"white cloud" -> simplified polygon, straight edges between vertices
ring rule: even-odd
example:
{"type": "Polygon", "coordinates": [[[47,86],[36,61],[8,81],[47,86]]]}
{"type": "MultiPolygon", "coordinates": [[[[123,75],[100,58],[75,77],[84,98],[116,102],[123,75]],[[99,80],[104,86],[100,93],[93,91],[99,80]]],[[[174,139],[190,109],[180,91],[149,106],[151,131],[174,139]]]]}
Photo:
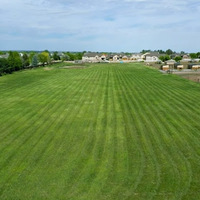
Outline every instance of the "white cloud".
{"type": "Polygon", "coordinates": [[[104,0],[100,1],[94,0],[79,1],[67,0],[69,1],[61,0],[56,1],[52,0],[16,0],[8,1],[0,0],[1,7],[0,12],[0,16],[2,20],[0,32],[0,41],[2,49],[11,48],[14,43],[13,48],[19,49],[23,48],[28,49],[36,48],[40,49],[46,45],[49,49],[66,50],[89,50],[104,51],[108,50],[117,51],[139,51],[143,48],[150,49],[157,48],[161,49],[170,48],[170,45],[175,47],[179,50],[192,51],[200,45],[196,39],[199,35],[200,27],[198,20],[200,7],[200,2],[196,0],[187,1],[185,0],[163,0],[159,1],[151,0],[124,0],[120,1],[114,0],[104,0]],[[183,41],[186,36],[190,42],[186,43],[183,41]],[[14,41],[19,40],[20,42],[14,41]]]}

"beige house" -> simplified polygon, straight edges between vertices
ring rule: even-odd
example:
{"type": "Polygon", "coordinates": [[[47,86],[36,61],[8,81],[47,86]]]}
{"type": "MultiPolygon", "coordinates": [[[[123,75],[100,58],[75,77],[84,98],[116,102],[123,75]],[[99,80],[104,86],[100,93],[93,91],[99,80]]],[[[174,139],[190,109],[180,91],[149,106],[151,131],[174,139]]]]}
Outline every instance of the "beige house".
{"type": "Polygon", "coordinates": [[[164,65],[163,67],[162,65],[162,70],[166,71],[169,70],[169,65],[164,65]]]}
{"type": "Polygon", "coordinates": [[[106,60],[107,58],[105,54],[99,53],[85,53],[82,58],[82,61],[85,62],[95,62],[93,63],[97,62],[101,62],[106,60]]]}

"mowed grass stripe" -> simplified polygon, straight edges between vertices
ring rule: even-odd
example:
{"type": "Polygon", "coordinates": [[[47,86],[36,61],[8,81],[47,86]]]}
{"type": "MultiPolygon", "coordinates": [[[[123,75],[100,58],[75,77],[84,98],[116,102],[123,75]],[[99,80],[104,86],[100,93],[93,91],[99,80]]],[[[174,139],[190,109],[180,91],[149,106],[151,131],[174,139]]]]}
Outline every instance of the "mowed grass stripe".
{"type": "MultiPolygon", "coordinates": [[[[43,122],[43,127],[48,128],[50,128],[49,126],[45,124],[47,122],[49,122],[49,125],[51,122],[51,125],[50,126],[53,124],[50,120],[50,123],[48,119],[47,117],[45,120],[45,122],[44,124],[43,122]]],[[[42,129],[42,126],[40,126],[38,130],[40,130],[37,132],[41,133],[39,132],[44,132],[45,133],[45,130],[42,129]]],[[[45,134],[40,134],[42,135],[40,137],[36,144],[38,144],[38,141],[40,141],[42,138],[43,136],[44,138],[45,134]]],[[[27,139],[30,140],[32,135],[30,134],[29,138],[28,136],[27,139]]],[[[21,145],[20,143],[19,148],[24,147],[24,143],[22,147],[22,143],[21,145]]],[[[51,108],[54,114],[55,109],[51,108]]],[[[11,157],[8,157],[7,161],[8,159],[10,162],[11,157]]],[[[36,134],[37,133],[33,133],[34,137],[36,134]]],[[[47,111],[48,110],[45,110],[45,115],[47,111]]],[[[37,117],[40,119],[40,116],[37,117]]],[[[48,115],[45,116],[50,117],[48,115]]],[[[13,153],[12,158],[14,155],[13,153]]],[[[53,96],[56,97],[56,96],[57,95],[53,96]]],[[[22,160],[24,159],[23,157],[22,160]]],[[[57,105],[59,105],[58,103],[57,105]]],[[[43,111],[42,113],[44,113],[43,111]]],[[[18,152],[17,150],[16,152],[18,152]]],[[[49,135],[48,136],[49,138],[49,135]]]]}
{"type": "MultiPolygon", "coordinates": [[[[74,164],[72,161],[72,163],[76,169],[76,165],[78,170],[82,168],[79,167],[81,167],[81,163],[78,162],[77,164],[77,160],[79,160],[79,157],[78,156],[74,156],[72,159],[73,162],[74,160],[74,164]]],[[[69,171],[66,167],[65,169],[68,173],[66,174],[69,174],[70,178],[73,174],[73,179],[75,179],[76,175],[77,174],[70,173],[70,168],[69,171]]],[[[58,170],[57,171],[58,173],[57,174],[59,175],[59,169],[60,167],[58,163],[57,164],[57,160],[55,160],[55,165],[56,165],[58,170]]],[[[48,170],[48,166],[47,165],[46,172],[48,172],[44,174],[47,180],[48,180],[48,176],[45,175],[51,171],[48,170]]],[[[62,190],[64,186],[64,183],[63,185],[60,189],[59,187],[59,190],[62,190]]],[[[80,152],[81,150],[81,148],[77,147],[79,148],[75,148],[78,149],[80,152]]],[[[67,178],[65,175],[65,180],[66,182],[67,178]]],[[[52,187],[54,187],[53,183],[52,182],[52,187]]],[[[80,132],[80,130],[77,130],[77,132],[80,132]]],[[[67,188],[67,191],[69,191],[68,189],[70,188],[67,188]]],[[[69,154],[67,151],[66,154],[69,154]]],[[[74,128],[73,126],[72,131],[74,128]]],[[[70,160],[69,156],[68,159],[70,160]]],[[[68,163],[69,164],[70,164],[69,166],[72,164],[68,163]]],[[[73,124],[74,123],[70,124],[73,125],[73,124]]],[[[82,141],[83,140],[79,141],[82,142],[82,141]]],[[[72,146],[74,145],[72,144],[71,144],[72,146]]],[[[71,183],[71,181],[68,182],[71,183]]],[[[87,90],[86,93],[87,95],[87,90]]]]}
{"type": "MultiPolygon", "coordinates": [[[[86,103],[83,104],[83,108],[80,109],[81,113],[79,114],[81,119],[85,116],[86,117],[87,121],[87,125],[86,123],[84,123],[85,129],[89,129],[88,133],[84,135],[85,131],[86,130],[81,130],[77,131],[80,132],[85,136],[85,140],[83,142],[81,147],[81,144],[78,148],[77,155],[72,159],[74,164],[74,168],[69,168],[68,177],[66,177],[70,184],[67,186],[65,186],[68,191],[69,194],[70,192],[70,188],[74,189],[73,190],[73,193],[76,194],[76,190],[78,189],[79,182],[81,182],[80,180],[84,174],[85,166],[88,161],[90,158],[90,152],[93,148],[93,146],[95,142],[95,138],[94,131],[92,130],[90,132],[90,128],[93,129],[94,124],[92,123],[91,119],[96,116],[96,112],[94,109],[93,105],[97,106],[98,102],[97,100],[98,94],[98,88],[96,84],[95,85],[93,81],[89,84],[94,88],[90,88],[85,94],[91,94],[89,100],[87,97],[86,101],[87,99],[86,103]],[[87,103],[88,102],[92,103],[91,104],[91,106],[89,106],[90,104],[87,103]],[[90,119],[87,119],[88,115],[90,119]]],[[[102,77],[96,77],[94,76],[91,80],[96,78],[99,79],[102,77]]]]}
{"type": "MultiPolygon", "coordinates": [[[[28,116],[28,119],[32,120],[30,124],[28,120],[26,123],[32,131],[32,126],[29,125],[33,125],[35,123],[40,123],[40,115],[41,117],[44,113],[46,114],[50,108],[53,109],[56,105],[55,100],[59,93],[60,94],[65,91],[62,91],[59,90],[55,93],[51,93],[53,94],[52,98],[46,99],[42,99],[42,104],[39,106],[38,106],[34,116],[36,117],[30,116],[28,116]],[[52,102],[53,100],[53,105],[51,104],[52,102]],[[35,118],[35,122],[34,120],[35,118]]],[[[47,115],[47,117],[45,121],[45,123],[48,122],[52,123],[50,121],[49,115],[47,115]]],[[[18,131],[18,129],[21,127],[18,127],[14,129],[15,131],[15,136],[18,137],[18,135],[16,134],[18,131]]],[[[16,119],[12,121],[16,121],[17,124],[21,124],[18,121],[18,119],[16,119]]],[[[29,111],[28,114],[32,113],[30,111],[32,108],[32,110],[36,109],[32,107],[30,110],[27,111],[29,111]]],[[[21,130],[19,131],[24,137],[23,133],[25,132],[22,130],[21,130]]],[[[43,95],[45,94],[45,90],[46,90],[44,87],[44,91],[43,95]]],[[[26,132],[27,131],[27,127],[25,127],[26,132]]],[[[11,144],[14,142],[12,139],[11,144]]],[[[59,103],[58,106],[60,106],[59,103]]],[[[36,126],[39,127],[41,126],[36,126]]],[[[7,143],[6,146],[8,145],[7,143]]],[[[14,115],[13,117],[15,117],[14,115]]],[[[9,135],[8,133],[7,135],[9,135]]],[[[41,92],[42,94],[42,91],[41,92]]],[[[25,114],[26,116],[26,113],[25,114]]]]}
{"type": "MultiPolygon", "coordinates": [[[[62,92],[58,90],[56,93],[51,93],[53,94],[52,98],[49,98],[43,99],[43,102],[38,102],[37,98],[38,99],[42,98],[43,96],[48,95],[49,91],[51,91],[51,87],[46,89],[47,88],[43,85],[46,84],[56,85],[57,79],[53,80],[48,77],[47,81],[42,79],[42,81],[40,80],[40,76],[37,77],[35,79],[36,84],[28,84],[27,87],[23,93],[20,89],[15,96],[17,96],[17,101],[12,100],[12,101],[11,105],[5,106],[5,110],[1,110],[3,114],[4,112],[8,113],[8,119],[7,119],[6,118],[4,123],[8,125],[2,130],[4,134],[2,134],[2,136],[6,135],[7,138],[10,135],[5,132],[10,130],[8,129],[13,127],[12,126],[16,125],[16,126],[20,123],[17,122],[24,119],[24,122],[28,120],[27,119],[31,118],[32,119],[34,114],[38,116],[38,111],[40,111],[47,107],[52,106],[48,103],[53,103],[54,104],[57,94],[62,94],[62,92]],[[14,115],[15,119],[14,123],[9,124],[7,120],[11,120],[14,121],[10,117],[10,109],[12,112],[12,107],[21,107],[27,111],[24,116],[24,112],[21,112],[21,110],[14,115]],[[36,101],[32,101],[35,100],[34,97],[36,97],[36,101]],[[24,108],[21,106],[25,104],[24,108]],[[31,116],[25,116],[29,114],[31,116]],[[34,109],[31,107],[34,106],[34,109]]],[[[73,78],[67,74],[66,74],[66,79],[73,78]]],[[[23,84],[26,85],[28,80],[26,78],[23,84]]],[[[8,99],[13,97],[8,95],[8,99]]],[[[27,74],[28,77],[32,75],[27,74]]],[[[71,85],[67,85],[68,88],[71,85]]],[[[14,88],[16,87],[14,84],[14,88]]],[[[12,99],[16,99],[15,97],[12,99]]],[[[4,127],[3,125],[2,123],[2,127],[4,127]]],[[[15,127],[15,131],[16,129],[17,127],[15,127]]]]}
{"type": "MultiPolygon", "coordinates": [[[[145,159],[144,160],[144,165],[143,178],[147,176],[152,179],[153,178],[149,175],[146,175],[146,173],[148,173],[154,176],[156,176],[155,179],[155,181],[152,180],[151,186],[155,186],[154,185],[158,180],[158,185],[159,183],[159,167],[156,162],[156,158],[153,151],[152,150],[150,141],[147,134],[145,135],[144,135],[146,131],[144,125],[143,126],[144,121],[143,116],[140,116],[143,111],[142,110],[143,108],[138,105],[138,102],[141,102],[140,95],[138,95],[134,92],[136,91],[129,90],[128,84],[129,86],[129,81],[126,76],[126,72],[121,74],[123,74],[124,78],[121,80],[125,81],[121,84],[125,87],[126,87],[126,92],[128,96],[127,99],[129,99],[130,106],[132,106],[132,109],[130,109],[134,112],[138,112],[135,118],[135,122],[134,124],[136,127],[136,132],[140,133],[139,137],[140,141],[140,145],[143,149],[145,159]],[[158,172],[157,176],[156,173],[156,172],[158,172]],[[148,158],[151,157],[151,159],[148,158]],[[152,172],[155,171],[154,173],[152,172]]],[[[147,189],[151,190],[148,192],[148,195],[151,195],[154,191],[149,188],[147,189]]],[[[142,195],[138,192],[135,192],[136,197],[142,195]]],[[[142,181],[142,180],[143,179],[139,180],[142,181]]]]}
{"type": "MultiPolygon", "coordinates": [[[[190,179],[191,178],[191,174],[188,175],[189,176],[185,176],[188,177],[190,179]]],[[[189,166],[188,166],[190,169],[190,164],[187,162],[189,166]]],[[[189,169],[187,170],[191,173],[191,170],[189,169]]],[[[188,181],[184,181],[186,184],[187,182],[188,181]]],[[[185,158],[184,154],[183,157],[184,158],[185,158]]],[[[189,184],[190,182],[191,181],[188,182],[189,184]]],[[[169,108],[168,111],[170,110],[169,108]]],[[[188,190],[183,190],[186,191],[188,190]]],[[[148,127],[150,127],[149,125],[148,127]]],[[[178,195],[180,195],[179,193],[178,195]]],[[[144,86],[144,88],[145,88],[145,87],[144,86]]],[[[142,93],[141,94],[142,96],[142,93]]],[[[143,97],[143,99],[144,99],[144,98],[143,97]]],[[[149,104],[149,106],[150,106],[150,105],[149,104]]],[[[148,107],[147,106],[147,108],[148,108],[148,107]]],[[[162,118],[162,117],[161,116],[161,118],[162,118]]],[[[149,121],[149,120],[148,119],[148,121],[149,121]]],[[[188,187],[189,187],[189,186],[188,185],[188,187]]],[[[165,189],[166,189],[166,188],[165,187],[165,189]]]]}
{"type": "Polygon", "coordinates": [[[197,85],[170,75],[161,75],[157,71],[144,67],[139,64],[103,64],[96,65],[92,64],[91,68],[79,69],[59,69],[55,66],[49,72],[42,69],[21,73],[17,73],[12,76],[4,77],[0,81],[0,89],[3,93],[0,99],[3,106],[0,116],[7,112],[4,119],[0,119],[0,123],[4,126],[0,126],[0,178],[1,198],[6,199],[89,199],[188,199],[199,197],[199,141],[200,126],[198,122],[200,110],[195,108],[195,104],[191,104],[191,100],[200,98],[197,85]],[[3,84],[8,85],[9,91],[4,90],[3,84]],[[31,83],[27,84],[29,76],[31,83]],[[13,78],[16,74],[17,79],[13,78]]]}
{"type": "MultiPolygon", "coordinates": [[[[149,112],[148,107],[149,109],[149,106],[145,106],[145,103],[147,99],[146,100],[144,95],[143,97],[143,92],[142,91],[138,89],[138,91],[140,94],[138,95],[142,97],[140,101],[139,100],[140,104],[144,105],[144,109],[147,111],[144,113],[148,113],[147,117],[149,114],[150,113],[152,112],[149,112]]],[[[139,84],[144,86],[141,87],[144,88],[145,91],[146,87],[144,84],[146,82],[142,81],[140,82],[138,81],[139,84]]],[[[143,118],[144,124],[145,124],[151,121],[151,119],[149,119],[145,121],[145,118],[143,118]]],[[[151,128],[151,124],[150,123],[148,127],[151,128]]],[[[149,135],[151,135],[150,133],[149,135]]]]}

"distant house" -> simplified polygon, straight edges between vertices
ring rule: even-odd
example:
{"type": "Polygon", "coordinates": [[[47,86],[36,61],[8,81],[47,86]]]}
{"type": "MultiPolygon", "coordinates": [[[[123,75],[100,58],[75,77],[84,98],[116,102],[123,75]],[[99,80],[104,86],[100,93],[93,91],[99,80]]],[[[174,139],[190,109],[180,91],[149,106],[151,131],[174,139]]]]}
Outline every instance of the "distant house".
{"type": "Polygon", "coordinates": [[[192,60],[189,55],[190,54],[184,54],[182,57],[182,61],[186,62],[190,62],[192,60]]]}
{"type": "Polygon", "coordinates": [[[119,55],[114,55],[113,57],[113,61],[119,61],[119,55]]]}
{"type": "Polygon", "coordinates": [[[162,70],[166,71],[169,70],[169,65],[164,65],[163,67],[162,65],[162,70]]]}
{"type": "Polygon", "coordinates": [[[123,62],[124,61],[129,60],[129,57],[125,55],[123,56],[122,57],[123,62]]]}
{"type": "Polygon", "coordinates": [[[176,61],[172,59],[165,62],[167,65],[173,65],[177,62],[176,61]]]}
{"type": "Polygon", "coordinates": [[[85,62],[95,62],[93,63],[98,62],[99,62],[107,60],[107,58],[108,58],[105,54],[92,52],[93,53],[85,53],[82,58],[82,61],[85,62]]]}
{"type": "Polygon", "coordinates": [[[170,67],[168,68],[174,69],[176,61],[172,59],[165,62],[165,64],[166,64],[170,67]]]}
{"type": "Polygon", "coordinates": [[[160,61],[159,56],[160,58],[160,54],[157,52],[151,52],[147,53],[143,55],[145,62],[155,62],[160,61]]]}
{"type": "Polygon", "coordinates": [[[4,58],[7,59],[9,55],[7,52],[6,54],[0,55],[0,58],[4,58]]]}
{"type": "Polygon", "coordinates": [[[133,56],[130,57],[130,60],[135,61],[142,61],[144,59],[141,58],[142,54],[135,53],[131,55],[133,56]]]}
{"type": "Polygon", "coordinates": [[[180,70],[184,69],[184,65],[177,65],[177,69],[180,70]]]}

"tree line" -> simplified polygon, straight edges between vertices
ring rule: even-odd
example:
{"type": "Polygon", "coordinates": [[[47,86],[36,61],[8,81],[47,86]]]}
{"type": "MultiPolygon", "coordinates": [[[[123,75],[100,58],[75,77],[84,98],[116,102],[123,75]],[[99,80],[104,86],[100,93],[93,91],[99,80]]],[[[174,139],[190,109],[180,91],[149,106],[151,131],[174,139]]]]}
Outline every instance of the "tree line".
{"type": "MultiPolygon", "coordinates": [[[[9,54],[7,58],[0,58],[0,76],[4,74],[9,74],[13,72],[32,67],[43,66],[47,64],[52,64],[53,61],[58,61],[56,60],[64,61],[68,61],[81,60],[84,52],[70,53],[72,52],[64,52],[60,54],[57,51],[52,53],[52,54],[47,50],[44,51],[40,53],[34,52],[26,53],[28,52],[20,53],[16,51],[9,51],[8,54],[9,54]]],[[[4,52],[0,52],[0,55],[4,55],[5,54],[4,52]]]]}

